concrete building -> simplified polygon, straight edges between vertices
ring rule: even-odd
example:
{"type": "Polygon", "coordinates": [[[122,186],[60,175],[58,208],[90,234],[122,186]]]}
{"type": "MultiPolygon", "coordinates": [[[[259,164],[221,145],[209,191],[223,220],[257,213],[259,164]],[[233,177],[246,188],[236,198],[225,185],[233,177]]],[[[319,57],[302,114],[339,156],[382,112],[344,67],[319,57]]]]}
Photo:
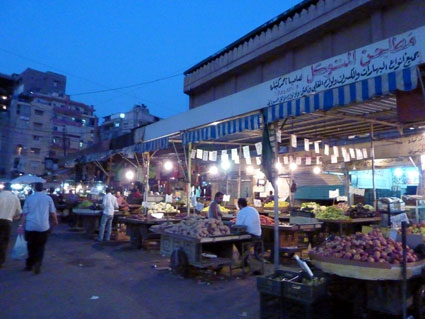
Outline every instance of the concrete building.
{"type": "MultiPolygon", "coordinates": [[[[191,109],[238,93],[270,80],[315,63],[425,25],[425,1],[409,0],[403,1],[387,0],[306,0],[266,23],[214,54],[200,62],[185,72],[184,92],[189,95],[191,109]]],[[[252,105],[251,109],[257,109],[268,105],[252,105]]]]}
{"type": "Polygon", "coordinates": [[[8,143],[2,143],[1,148],[2,157],[0,163],[0,175],[4,177],[14,177],[22,174],[53,175],[57,169],[57,161],[62,157],[85,148],[96,142],[97,118],[94,114],[94,108],[79,102],[73,101],[65,94],[66,80],[65,76],[50,72],[40,72],[35,70],[27,69],[21,75],[15,74],[11,76],[15,83],[14,93],[7,111],[1,120],[6,124],[1,126],[2,138],[8,143]]]}
{"type": "Polygon", "coordinates": [[[129,133],[134,129],[138,127],[143,126],[155,122],[159,120],[159,118],[149,113],[149,110],[146,105],[142,104],[140,105],[135,105],[129,112],[116,113],[106,116],[102,119],[104,119],[103,123],[99,127],[99,132],[100,140],[105,140],[113,138],[129,133]]]}

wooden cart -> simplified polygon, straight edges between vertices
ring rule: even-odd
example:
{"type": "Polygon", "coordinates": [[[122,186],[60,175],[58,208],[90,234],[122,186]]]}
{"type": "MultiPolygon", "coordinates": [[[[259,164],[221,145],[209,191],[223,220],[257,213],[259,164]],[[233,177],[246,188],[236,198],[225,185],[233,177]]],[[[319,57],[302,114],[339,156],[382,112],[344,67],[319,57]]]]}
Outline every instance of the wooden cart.
{"type": "Polygon", "coordinates": [[[158,232],[161,236],[161,255],[170,257],[170,263],[172,270],[185,276],[188,274],[188,266],[192,266],[200,269],[211,268],[219,269],[224,266],[228,266],[230,271],[230,276],[232,276],[233,254],[233,244],[251,240],[251,235],[247,234],[235,235],[232,234],[219,236],[201,238],[201,239],[165,232],[158,232]],[[217,256],[216,258],[209,258],[206,253],[213,254],[217,256]]]}
{"type": "MultiPolygon", "coordinates": [[[[328,291],[331,297],[351,304],[361,312],[379,312],[391,315],[400,316],[402,312],[402,270],[400,265],[393,265],[382,263],[372,263],[341,259],[342,258],[322,257],[310,253],[311,262],[317,268],[329,275],[328,291]]],[[[406,272],[407,284],[407,306],[410,310],[415,312],[415,319],[421,319],[425,318],[425,279],[422,274],[425,267],[425,260],[407,264],[406,272]]],[[[370,313],[370,318],[374,318],[376,314],[370,313]]]]}
{"type": "Polygon", "coordinates": [[[120,217],[117,221],[126,225],[126,234],[130,236],[130,243],[131,247],[137,249],[141,249],[144,241],[160,239],[160,235],[150,230],[151,226],[157,225],[168,222],[175,223],[180,222],[181,219],[153,219],[141,220],[130,216],[128,217],[120,217]]]}

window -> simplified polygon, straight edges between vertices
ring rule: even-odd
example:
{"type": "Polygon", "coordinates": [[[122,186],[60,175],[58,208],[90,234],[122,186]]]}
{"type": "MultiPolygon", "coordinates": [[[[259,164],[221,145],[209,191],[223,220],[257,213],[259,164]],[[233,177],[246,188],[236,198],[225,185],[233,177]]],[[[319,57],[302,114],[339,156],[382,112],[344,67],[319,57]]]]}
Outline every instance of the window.
{"type": "Polygon", "coordinates": [[[30,151],[32,154],[40,154],[40,148],[31,148],[30,151]]]}
{"type": "Polygon", "coordinates": [[[54,131],[58,131],[58,127],[54,126],[53,129],[54,131]]]}
{"type": "Polygon", "coordinates": [[[43,124],[38,122],[34,122],[34,124],[33,122],[34,128],[40,128],[44,125],[43,124]]]}
{"type": "Polygon", "coordinates": [[[120,123],[118,122],[114,122],[114,127],[119,127],[120,125],[120,123]]]}
{"type": "Polygon", "coordinates": [[[81,148],[83,148],[84,144],[82,141],[80,141],[79,146],[81,148]]]}
{"type": "Polygon", "coordinates": [[[30,118],[31,114],[31,110],[29,105],[19,104],[18,103],[17,110],[17,114],[18,114],[24,117],[30,118]]]}
{"type": "Polygon", "coordinates": [[[38,168],[40,163],[36,161],[31,161],[30,163],[30,167],[33,168],[38,168]]]}
{"type": "Polygon", "coordinates": [[[38,141],[42,140],[41,139],[41,136],[33,135],[33,140],[38,141]]]}
{"type": "Polygon", "coordinates": [[[52,143],[55,143],[53,144],[57,143],[57,139],[55,138],[53,138],[52,141],[52,143]]]}
{"type": "Polygon", "coordinates": [[[37,115],[42,116],[44,113],[44,111],[40,110],[35,110],[35,115],[37,115]]]}

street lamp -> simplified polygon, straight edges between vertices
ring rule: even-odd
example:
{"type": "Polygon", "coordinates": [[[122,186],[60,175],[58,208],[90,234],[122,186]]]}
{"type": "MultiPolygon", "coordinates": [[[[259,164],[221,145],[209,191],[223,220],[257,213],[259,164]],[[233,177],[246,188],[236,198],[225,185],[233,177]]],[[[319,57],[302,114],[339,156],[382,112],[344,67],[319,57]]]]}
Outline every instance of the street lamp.
{"type": "Polygon", "coordinates": [[[225,160],[221,162],[221,168],[224,170],[228,170],[230,167],[231,166],[230,161],[226,160],[225,160]]]}
{"type": "Polygon", "coordinates": [[[317,175],[321,173],[321,168],[319,166],[315,166],[313,169],[313,173],[317,175]]]}

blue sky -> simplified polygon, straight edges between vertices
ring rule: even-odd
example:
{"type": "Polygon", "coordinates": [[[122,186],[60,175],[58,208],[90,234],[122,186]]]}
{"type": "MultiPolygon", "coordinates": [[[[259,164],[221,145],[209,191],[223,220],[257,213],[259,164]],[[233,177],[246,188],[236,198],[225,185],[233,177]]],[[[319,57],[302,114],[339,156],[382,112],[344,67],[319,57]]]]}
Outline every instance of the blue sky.
{"type": "Polygon", "coordinates": [[[187,0],[183,1],[135,0],[77,0],[73,1],[33,0],[9,1],[3,0],[0,12],[0,73],[10,74],[19,73],[29,67],[43,71],[53,71],[67,76],[67,94],[76,94],[131,85],[179,74],[174,78],[130,89],[94,94],[76,95],[73,99],[95,106],[96,114],[101,117],[112,113],[129,110],[136,103],[145,103],[154,114],[164,118],[188,110],[188,98],[183,92],[183,71],[218,51],[255,28],[300,2],[296,0],[245,1],[241,0],[223,1],[187,0]]]}

